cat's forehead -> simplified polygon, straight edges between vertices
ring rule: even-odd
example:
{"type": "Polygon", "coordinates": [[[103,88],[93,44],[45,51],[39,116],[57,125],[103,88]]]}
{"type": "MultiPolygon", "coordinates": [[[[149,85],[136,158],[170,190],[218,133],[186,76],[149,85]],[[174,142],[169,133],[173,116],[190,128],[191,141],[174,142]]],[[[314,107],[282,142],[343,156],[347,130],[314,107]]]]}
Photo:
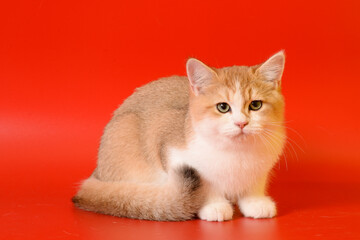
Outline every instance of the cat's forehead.
{"type": "Polygon", "coordinates": [[[218,80],[221,84],[222,85],[226,86],[229,90],[238,91],[239,89],[248,87],[253,80],[254,82],[255,76],[254,71],[252,67],[240,66],[231,66],[233,67],[228,67],[219,69],[218,68],[216,72],[217,74],[218,80]]]}
{"type": "Polygon", "coordinates": [[[258,78],[255,73],[256,68],[252,67],[240,66],[234,66],[232,67],[228,67],[216,70],[218,81],[214,90],[218,94],[222,97],[229,101],[236,101],[241,98],[242,99],[248,99],[256,97],[260,97],[266,95],[271,94],[273,88],[267,83],[258,78]]]}

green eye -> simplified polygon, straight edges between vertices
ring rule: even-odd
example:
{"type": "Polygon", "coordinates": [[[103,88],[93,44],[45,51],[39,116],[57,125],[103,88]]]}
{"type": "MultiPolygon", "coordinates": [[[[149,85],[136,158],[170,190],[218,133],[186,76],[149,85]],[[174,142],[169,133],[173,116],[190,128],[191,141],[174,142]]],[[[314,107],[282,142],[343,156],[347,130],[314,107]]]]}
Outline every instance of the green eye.
{"type": "Polygon", "coordinates": [[[262,106],[262,101],[260,100],[254,100],[256,101],[252,101],[249,106],[249,109],[255,111],[259,110],[262,106]]]}
{"type": "Polygon", "coordinates": [[[222,102],[223,103],[218,103],[216,106],[218,111],[221,113],[226,113],[230,111],[231,110],[230,106],[226,103],[222,102]]]}

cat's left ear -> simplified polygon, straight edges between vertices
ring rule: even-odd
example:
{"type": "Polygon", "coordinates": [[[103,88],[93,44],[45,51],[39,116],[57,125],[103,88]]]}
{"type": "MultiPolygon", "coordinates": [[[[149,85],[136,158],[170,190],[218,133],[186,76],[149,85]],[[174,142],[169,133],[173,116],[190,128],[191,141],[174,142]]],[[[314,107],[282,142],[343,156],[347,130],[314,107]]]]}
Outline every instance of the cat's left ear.
{"type": "Polygon", "coordinates": [[[283,73],[285,61],[285,55],[283,50],[282,50],[271,57],[259,67],[255,72],[261,75],[265,78],[265,81],[273,82],[274,83],[276,88],[280,86],[281,82],[281,78],[283,73]]]}
{"type": "Polygon", "coordinates": [[[215,71],[210,68],[200,61],[196,59],[192,58],[191,58],[187,61],[186,66],[187,74],[190,84],[192,90],[196,97],[197,96],[203,91],[203,89],[207,86],[208,86],[216,75],[215,71]]]}

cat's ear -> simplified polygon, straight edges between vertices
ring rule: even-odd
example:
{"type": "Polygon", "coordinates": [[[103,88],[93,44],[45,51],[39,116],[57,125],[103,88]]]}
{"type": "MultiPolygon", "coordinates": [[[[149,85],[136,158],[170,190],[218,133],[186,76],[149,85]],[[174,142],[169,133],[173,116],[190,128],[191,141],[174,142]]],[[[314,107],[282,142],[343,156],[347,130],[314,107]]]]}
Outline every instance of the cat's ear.
{"type": "Polygon", "coordinates": [[[203,88],[210,84],[212,80],[216,75],[216,73],[209,67],[205,65],[205,64],[198,60],[193,58],[189,58],[186,64],[187,75],[190,83],[191,88],[193,92],[196,96],[200,94],[202,92],[203,88]]]}
{"type": "Polygon", "coordinates": [[[264,77],[266,81],[272,82],[276,85],[274,86],[279,87],[281,83],[281,78],[283,73],[285,61],[285,55],[283,50],[281,50],[281,51],[275,54],[262,64],[260,66],[256,71],[256,72],[264,77]]]}

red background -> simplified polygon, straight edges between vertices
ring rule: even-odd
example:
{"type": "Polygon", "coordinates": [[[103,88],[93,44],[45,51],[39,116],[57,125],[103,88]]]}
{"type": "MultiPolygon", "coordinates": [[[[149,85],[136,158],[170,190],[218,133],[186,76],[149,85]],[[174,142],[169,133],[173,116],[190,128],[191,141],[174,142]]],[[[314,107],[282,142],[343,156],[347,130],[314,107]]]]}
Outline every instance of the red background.
{"type": "Polygon", "coordinates": [[[309,239],[313,237],[352,239],[359,238],[360,196],[359,98],[360,40],[360,4],[357,0],[327,1],[294,0],[250,1],[226,0],[191,1],[141,0],[76,1],[14,0],[0,2],[0,234],[7,239],[41,238],[134,239],[144,236],[155,239],[198,239],[251,237],[262,232],[269,239],[309,239]],[[223,223],[209,223],[196,220],[184,223],[160,223],[123,219],[87,213],[73,208],[69,200],[76,190],[77,183],[88,176],[95,166],[97,149],[103,128],[118,105],[137,87],[163,76],[185,74],[185,62],[188,57],[198,58],[211,66],[246,65],[258,64],[281,49],[286,49],[287,59],[283,80],[289,141],[285,156],[276,167],[276,174],[271,191],[279,206],[279,217],[269,220],[254,220],[242,218],[238,212],[234,221],[223,223]]]}

